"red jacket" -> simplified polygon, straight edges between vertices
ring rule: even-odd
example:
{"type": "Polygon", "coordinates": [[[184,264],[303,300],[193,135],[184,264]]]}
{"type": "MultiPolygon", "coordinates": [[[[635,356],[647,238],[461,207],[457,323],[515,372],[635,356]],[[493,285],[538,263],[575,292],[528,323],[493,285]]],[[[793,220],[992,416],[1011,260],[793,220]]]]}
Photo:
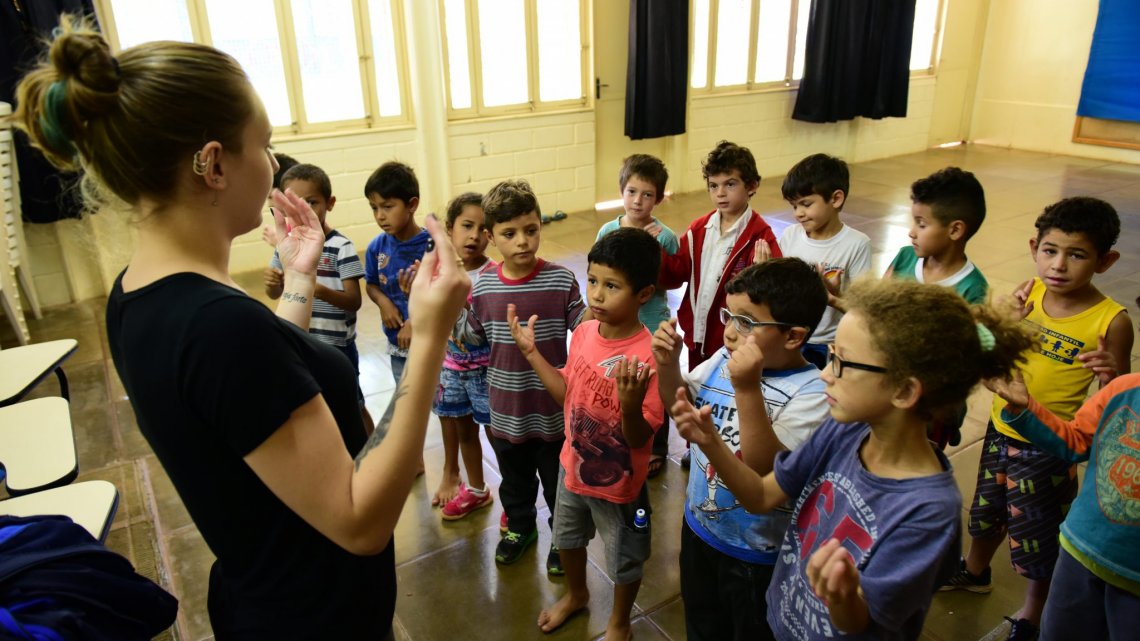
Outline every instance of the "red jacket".
{"type": "MultiPolygon", "coordinates": [[[[667,255],[663,252],[659,284],[666,289],[673,289],[689,282],[688,292],[678,311],[678,321],[683,332],[685,345],[691,349],[696,348],[693,341],[694,313],[702,281],[700,270],[707,223],[717,211],[713,210],[693,222],[679,240],[679,249],[675,255],[667,255]]],[[[719,310],[726,305],[725,285],[734,276],[752,263],[755,243],[761,240],[768,243],[772,257],[781,257],[782,253],[772,230],[760,215],[753,210],[748,213],[750,218],[740,233],[716,285],[717,291],[707,316],[705,338],[700,351],[702,357],[707,358],[723,345],[723,327],[719,320],[719,310]]]]}

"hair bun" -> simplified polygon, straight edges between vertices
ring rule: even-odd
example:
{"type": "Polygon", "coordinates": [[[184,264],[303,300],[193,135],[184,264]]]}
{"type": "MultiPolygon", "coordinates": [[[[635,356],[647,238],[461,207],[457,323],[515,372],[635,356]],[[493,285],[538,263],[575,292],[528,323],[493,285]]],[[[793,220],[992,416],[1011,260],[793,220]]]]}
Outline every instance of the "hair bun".
{"type": "Polygon", "coordinates": [[[81,27],[75,28],[65,22],[62,32],[51,44],[50,59],[58,74],[60,80],[67,81],[67,98],[74,115],[78,120],[75,124],[79,124],[108,112],[117,105],[121,74],[118,63],[105,40],[96,32],[81,27]]]}

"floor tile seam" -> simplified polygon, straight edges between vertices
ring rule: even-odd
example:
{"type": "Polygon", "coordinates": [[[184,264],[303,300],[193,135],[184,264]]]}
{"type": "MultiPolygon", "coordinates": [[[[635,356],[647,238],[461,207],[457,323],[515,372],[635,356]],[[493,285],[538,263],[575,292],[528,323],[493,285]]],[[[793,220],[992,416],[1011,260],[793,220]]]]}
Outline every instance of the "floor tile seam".
{"type": "MultiPolygon", "coordinates": [[[[141,497],[153,524],[153,544],[156,548],[156,569],[163,588],[176,597],[180,597],[174,584],[171,563],[174,557],[169,545],[169,539],[175,535],[193,527],[189,525],[167,532],[161,527],[156,495],[154,491],[150,473],[145,461],[141,458],[134,461],[135,471],[141,497]]],[[[173,627],[175,639],[188,639],[189,622],[186,608],[179,607],[173,627]]]]}
{"type": "Polygon", "coordinates": [[[156,495],[153,489],[150,472],[143,459],[136,459],[134,467],[141,500],[145,507],[144,514],[138,518],[145,520],[150,520],[153,525],[155,544],[159,549],[161,560],[159,567],[159,574],[168,585],[172,586],[172,572],[168,561],[172,558],[167,539],[195,527],[191,524],[169,531],[163,528],[159,514],[156,495]],[[149,519],[144,519],[147,514],[151,515],[149,519]]]}
{"type": "MultiPolygon", "coordinates": [[[[466,537],[458,538],[451,543],[442,547],[419,554],[395,565],[397,570],[449,550],[458,545],[467,545],[471,543],[471,540],[479,540],[483,533],[492,529],[498,529],[498,525],[491,525],[474,533],[472,537],[466,537]]],[[[392,534],[393,538],[395,538],[395,533],[392,534]]]]}
{"type": "Polygon", "coordinates": [[[653,615],[667,607],[672,605],[682,599],[681,593],[677,593],[658,604],[654,607],[646,609],[641,608],[641,616],[648,617],[653,615]]]}

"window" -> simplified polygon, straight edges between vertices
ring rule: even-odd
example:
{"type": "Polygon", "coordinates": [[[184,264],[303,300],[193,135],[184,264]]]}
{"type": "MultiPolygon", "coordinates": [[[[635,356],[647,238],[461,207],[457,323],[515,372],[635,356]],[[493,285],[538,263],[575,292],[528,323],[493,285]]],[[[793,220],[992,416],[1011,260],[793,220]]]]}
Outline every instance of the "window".
{"type": "Polygon", "coordinates": [[[166,39],[210,44],[232,55],[241,64],[264,103],[272,124],[281,132],[305,133],[400,124],[408,120],[406,81],[400,0],[149,0],[100,0],[99,8],[103,27],[117,51],[147,41],[166,39]]]}
{"type": "Polygon", "coordinates": [[[442,14],[449,115],[454,118],[560,109],[587,104],[587,73],[586,8],[584,0],[439,0],[442,14]]]}
{"type": "MultiPolygon", "coordinates": [[[[690,86],[696,93],[723,90],[757,89],[793,85],[802,77],[811,0],[693,0],[693,50],[690,86]]],[[[914,71],[933,71],[941,5],[939,0],[917,0],[910,68],[914,71]]]]}
{"type": "Polygon", "coordinates": [[[923,71],[930,72],[934,71],[937,52],[935,50],[939,35],[941,3],[937,0],[918,0],[916,4],[910,67],[912,71],[923,71]]]}

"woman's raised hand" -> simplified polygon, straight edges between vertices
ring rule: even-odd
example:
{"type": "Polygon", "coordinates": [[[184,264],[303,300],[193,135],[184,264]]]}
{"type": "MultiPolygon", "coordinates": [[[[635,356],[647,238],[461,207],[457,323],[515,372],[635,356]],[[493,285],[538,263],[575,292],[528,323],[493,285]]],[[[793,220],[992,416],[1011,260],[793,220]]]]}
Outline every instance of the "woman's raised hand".
{"type": "Polygon", "coordinates": [[[425,226],[435,246],[424,254],[410,288],[409,308],[414,310],[410,320],[413,325],[413,335],[418,338],[425,335],[445,339],[451,332],[459,312],[464,305],[471,287],[471,280],[456,258],[456,253],[444,228],[433,215],[428,215],[425,226]]]}
{"type": "Polygon", "coordinates": [[[275,189],[272,195],[276,207],[272,208],[277,242],[278,257],[285,271],[315,276],[317,264],[323,248],[325,237],[322,224],[307,202],[297,196],[290,190],[283,192],[275,189]]]}

